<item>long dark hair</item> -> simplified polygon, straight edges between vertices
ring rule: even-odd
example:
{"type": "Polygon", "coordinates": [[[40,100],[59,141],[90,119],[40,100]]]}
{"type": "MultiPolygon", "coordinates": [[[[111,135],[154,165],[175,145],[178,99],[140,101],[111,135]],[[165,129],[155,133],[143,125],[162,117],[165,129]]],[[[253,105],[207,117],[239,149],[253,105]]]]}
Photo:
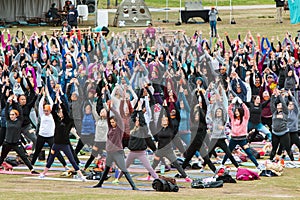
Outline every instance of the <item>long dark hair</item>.
{"type": "Polygon", "coordinates": [[[244,115],[244,109],[241,107],[236,107],[234,110],[234,119],[237,119],[237,116],[235,115],[235,111],[238,110],[240,114],[240,124],[242,124],[244,115]]]}

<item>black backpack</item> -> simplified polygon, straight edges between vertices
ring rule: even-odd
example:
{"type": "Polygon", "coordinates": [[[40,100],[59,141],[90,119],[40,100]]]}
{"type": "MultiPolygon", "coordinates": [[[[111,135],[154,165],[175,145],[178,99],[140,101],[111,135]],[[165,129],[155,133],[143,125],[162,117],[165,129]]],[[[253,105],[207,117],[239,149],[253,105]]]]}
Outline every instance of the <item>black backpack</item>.
{"type": "MultiPolygon", "coordinates": [[[[99,171],[97,171],[91,170],[91,172],[87,174],[86,179],[89,180],[100,180],[102,176],[103,173],[99,171]]],[[[104,179],[107,180],[112,176],[108,175],[106,175],[108,176],[104,179]]]]}
{"type": "Polygon", "coordinates": [[[152,184],[153,189],[157,191],[172,192],[177,192],[179,191],[179,187],[175,184],[172,183],[172,182],[159,178],[157,179],[155,179],[152,184]]]}
{"type": "Polygon", "coordinates": [[[197,188],[198,190],[198,188],[202,189],[207,188],[216,188],[223,187],[223,182],[222,180],[207,182],[205,182],[201,179],[196,179],[191,183],[191,187],[193,188],[197,188]]]}

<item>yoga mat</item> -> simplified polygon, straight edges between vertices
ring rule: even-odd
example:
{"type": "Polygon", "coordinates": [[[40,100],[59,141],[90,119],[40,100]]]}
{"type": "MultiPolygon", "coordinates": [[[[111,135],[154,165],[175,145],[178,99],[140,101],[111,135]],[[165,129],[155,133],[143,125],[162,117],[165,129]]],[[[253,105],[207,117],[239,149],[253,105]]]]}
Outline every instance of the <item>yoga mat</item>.
{"type": "MultiPolygon", "coordinates": [[[[28,175],[37,176],[40,174],[31,174],[31,172],[27,171],[6,171],[0,170],[0,174],[15,175],[28,175]]],[[[56,175],[60,173],[58,173],[46,173],[50,175],[56,175]]]]}
{"type": "MultiPolygon", "coordinates": [[[[106,189],[121,190],[132,190],[132,188],[130,187],[123,187],[111,185],[111,186],[106,185],[102,185],[102,187],[94,188],[92,187],[94,186],[88,186],[84,188],[100,189],[106,189]]],[[[136,191],[154,191],[154,189],[150,188],[137,188],[140,189],[136,191]]]]}
{"type": "Polygon", "coordinates": [[[129,173],[130,172],[139,173],[148,173],[148,171],[144,168],[128,168],[129,173]]]}
{"type": "MultiPolygon", "coordinates": [[[[40,180],[55,181],[60,181],[75,182],[83,182],[82,180],[71,178],[59,178],[51,177],[47,177],[48,175],[52,175],[49,173],[48,172],[46,177],[42,178],[36,177],[23,177],[26,179],[31,179],[40,180]]],[[[87,182],[90,182],[95,180],[87,180],[87,182]]]]}
{"type": "MultiPolygon", "coordinates": [[[[46,164],[46,162],[39,161],[35,163],[34,166],[45,166],[46,164]]],[[[52,167],[62,167],[64,166],[60,163],[58,163],[54,162],[51,166],[52,167]]],[[[78,165],[80,166],[84,166],[85,164],[85,162],[82,162],[78,165]]],[[[68,163],[67,164],[68,167],[72,167],[72,164],[68,163]]]]}
{"type": "Polygon", "coordinates": [[[255,164],[251,162],[241,162],[243,163],[239,163],[239,165],[249,167],[255,167],[255,164]]]}
{"type": "MultiPolygon", "coordinates": [[[[48,170],[53,171],[66,171],[65,168],[56,167],[52,167],[48,170]]],[[[17,166],[12,168],[15,170],[27,170],[28,169],[27,166],[17,166]]],[[[44,170],[44,167],[34,167],[35,170],[44,170]]]]}
{"type": "MultiPolygon", "coordinates": [[[[129,183],[127,182],[120,182],[117,184],[115,184],[111,182],[103,182],[106,184],[111,184],[116,186],[121,185],[129,185],[129,183]]],[[[135,182],[135,185],[138,186],[152,186],[152,184],[151,183],[147,183],[135,182]]]]}

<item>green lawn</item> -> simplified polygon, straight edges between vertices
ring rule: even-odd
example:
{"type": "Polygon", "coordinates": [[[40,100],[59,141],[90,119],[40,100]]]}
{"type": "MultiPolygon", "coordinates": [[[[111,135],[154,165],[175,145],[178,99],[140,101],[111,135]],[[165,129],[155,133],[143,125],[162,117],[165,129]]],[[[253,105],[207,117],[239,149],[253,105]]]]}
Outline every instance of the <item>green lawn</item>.
{"type": "MultiPolygon", "coordinates": [[[[165,7],[166,5],[166,3],[168,3],[168,7],[180,7],[180,0],[162,0],[164,1],[158,0],[145,0],[146,5],[150,7],[160,8],[161,7],[165,7]]],[[[247,0],[249,1],[241,0],[232,0],[232,5],[261,5],[266,4],[264,5],[271,4],[275,4],[274,0],[247,0]]],[[[220,6],[229,6],[230,2],[229,0],[202,0],[202,5],[205,6],[217,5],[220,6]]],[[[98,0],[98,3],[99,7],[105,7],[107,4],[108,3],[104,0],[98,0]]],[[[111,0],[111,5],[115,5],[115,2],[117,1],[111,0]]],[[[183,8],[185,0],[181,0],[183,8]]],[[[120,4],[122,0],[118,0],[118,4],[120,4]]],[[[196,0],[189,0],[192,1],[198,1],[196,0]]]]}

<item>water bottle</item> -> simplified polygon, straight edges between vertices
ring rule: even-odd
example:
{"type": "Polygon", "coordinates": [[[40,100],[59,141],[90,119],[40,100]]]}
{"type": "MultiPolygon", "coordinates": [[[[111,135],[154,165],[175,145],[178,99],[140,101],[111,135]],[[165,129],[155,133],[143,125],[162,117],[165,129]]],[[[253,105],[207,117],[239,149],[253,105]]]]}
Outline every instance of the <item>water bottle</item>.
{"type": "Polygon", "coordinates": [[[161,164],[160,169],[160,173],[163,174],[165,173],[165,165],[163,164],[161,164]]]}

